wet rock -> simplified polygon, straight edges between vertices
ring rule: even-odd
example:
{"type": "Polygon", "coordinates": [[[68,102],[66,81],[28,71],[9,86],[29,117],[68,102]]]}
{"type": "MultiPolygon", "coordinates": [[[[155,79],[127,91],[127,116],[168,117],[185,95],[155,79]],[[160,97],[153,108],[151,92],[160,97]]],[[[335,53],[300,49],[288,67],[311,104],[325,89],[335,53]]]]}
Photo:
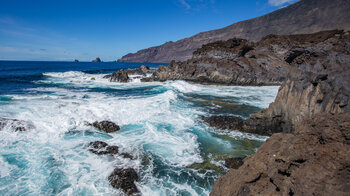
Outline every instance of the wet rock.
{"type": "Polygon", "coordinates": [[[231,130],[241,130],[243,125],[244,120],[242,118],[234,116],[211,116],[209,117],[202,117],[201,119],[208,124],[213,127],[224,130],[226,129],[231,130]]]}
{"type": "Polygon", "coordinates": [[[350,190],[350,172],[349,168],[350,162],[350,157],[349,153],[350,149],[350,115],[344,114],[336,114],[322,113],[315,116],[300,123],[293,134],[289,133],[278,133],[271,136],[259,149],[255,154],[244,159],[244,164],[238,169],[232,169],[225,175],[218,179],[214,185],[210,195],[214,196],[219,195],[348,195],[350,190]]]}
{"type": "Polygon", "coordinates": [[[94,127],[98,129],[107,132],[105,133],[110,133],[115,132],[120,130],[120,127],[116,124],[112,122],[108,121],[100,121],[102,122],[95,121],[94,123],[90,124],[89,125],[94,127]]]}
{"type": "Polygon", "coordinates": [[[118,154],[118,146],[111,146],[106,143],[102,141],[94,141],[89,143],[89,151],[93,153],[98,155],[113,154],[118,154]]]}
{"type": "Polygon", "coordinates": [[[109,78],[109,81],[112,82],[120,82],[125,83],[130,81],[130,79],[126,70],[122,69],[120,69],[116,74],[115,72],[110,75],[107,75],[103,77],[105,78],[109,78]]]}
{"type": "Polygon", "coordinates": [[[74,62],[79,62],[79,60],[77,59],[75,59],[74,62]]]}
{"type": "Polygon", "coordinates": [[[138,174],[136,172],[133,168],[122,169],[120,168],[115,168],[108,178],[109,181],[111,186],[117,189],[119,189],[123,190],[126,194],[131,195],[139,192],[134,182],[139,180],[138,174]]]}
{"type": "Polygon", "coordinates": [[[129,153],[125,152],[124,152],[119,154],[124,158],[133,159],[135,158],[129,153]]]}
{"type": "Polygon", "coordinates": [[[225,161],[224,165],[228,168],[237,169],[242,165],[243,165],[243,159],[246,157],[235,157],[233,158],[228,158],[223,161],[225,161]]]}
{"type": "Polygon", "coordinates": [[[35,127],[31,122],[27,121],[20,120],[14,119],[12,119],[0,118],[0,131],[7,127],[8,127],[13,130],[16,131],[22,132],[25,131],[32,129],[36,128],[35,127]]]}

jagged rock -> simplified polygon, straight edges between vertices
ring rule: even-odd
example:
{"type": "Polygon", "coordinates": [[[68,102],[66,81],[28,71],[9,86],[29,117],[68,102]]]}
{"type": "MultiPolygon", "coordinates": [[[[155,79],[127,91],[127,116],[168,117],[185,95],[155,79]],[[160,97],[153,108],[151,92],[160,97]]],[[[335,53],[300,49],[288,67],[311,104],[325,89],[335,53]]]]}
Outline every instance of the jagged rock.
{"type": "Polygon", "coordinates": [[[125,83],[130,81],[130,79],[126,70],[122,69],[120,69],[116,74],[115,72],[109,75],[104,76],[104,78],[109,78],[109,81],[112,82],[121,82],[125,83]]]}
{"type": "Polygon", "coordinates": [[[120,153],[120,154],[123,158],[134,159],[134,158],[130,153],[122,152],[124,153],[120,153]]]}
{"type": "Polygon", "coordinates": [[[91,61],[93,62],[102,62],[100,58],[98,57],[94,60],[91,61]]]}
{"type": "Polygon", "coordinates": [[[111,146],[106,143],[102,141],[93,141],[95,142],[90,142],[89,145],[90,149],[88,150],[93,153],[98,155],[113,154],[118,154],[118,146],[111,146]]]}
{"type": "Polygon", "coordinates": [[[243,160],[246,157],[235,157],[233,158],[228,158],[224,160],[225,162],[224,166],[225,165],[228,168],[237,169],[244,163],[243,160]]]}
{"type": "Polygon", "coordinates": [[[126,194],[131,195],[139,192],[134,182],[137,181],[139,181],[139,179],[138,175],[135,170],[131,168],[123,169],[119,168],[115,168],[108,178],[109,181],[112,187],[123,190],[126,194]]]}
{"type": "Polygon", "coordinates": [[[21,132],[26,131],[32,129],[36,128],[35,127],[31,122],[21,120],[13,119],[0,118],[0,131],[4,129],[5,127],[9,127],[15,131],[17,131],[21,132]]]}
{"type": "Polygon", "coordinates": [[[141,75],[146,76],[148,74],[153,73],[153,69],[152,71],[148,66],[144,65],[142,65],[138,68],[130,69],[130,68],[125,71],[130,75],[141,75]]]}
{"type": "Polygon", "coordinates": [[[326,41],[344,33],[338,30],[326,31],[313,34],[277,36],[278,35],[270,35],[265,37],[260,41],[255,43],[242,39],[235,38],[225,41],[218,41],[204,45],[193,53],[193,57],[185,62],[180,62],[172,61],[168,67],[162,66],[155,70],[151,78],[143,80],[146,81],[184,80],[202,83],[212,83],[242,85],[281,85],[286,79],[290,71],[294,67],[289,63],[301,56],[311,54],[314,56],[320,55],[324,55],[324,51],[313,52],[305,49],[311,45],[324,45],[326,41]]]}
{"type": "Polygon", "coordinates": [[[251,156],[244,159],[244,163],[238,170],[232,169],[228,173],[217,180],[212,189],[211,196],[224,195],[348,195],[350,191],[350,158],[349,154],[350,148],[350,116],[347,114],[337,114],[335,115],[322,113],[315,116],[300,123],[294,134],[286,133],[278,133],[271,136],[259,149],[256,153],[251,156]]]}
{"type": "Polygon", "coordinates": [[[100,121],[102,122],[95,121],[94,123],[90,124],[89,125],[94,127],[98,129],[106,132],[109,133],[115,132],[120,130],[120,127],[116,124],[112,122],[108,121],[100,121]]]}

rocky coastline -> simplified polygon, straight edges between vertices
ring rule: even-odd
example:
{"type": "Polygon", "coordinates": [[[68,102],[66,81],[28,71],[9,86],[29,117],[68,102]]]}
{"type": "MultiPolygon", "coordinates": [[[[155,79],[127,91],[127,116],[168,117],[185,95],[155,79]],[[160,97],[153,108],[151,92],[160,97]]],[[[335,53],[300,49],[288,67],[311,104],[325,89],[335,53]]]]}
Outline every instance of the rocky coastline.
{"type": "Polygon", "coordinates": [[[350,37],[349,32],[337,30],[309,34],[284,36],[276,35],[268,35],[258,42],[252,42],[242,39],[234,39],[207,44],[193,53],[193,58],[183,62],[172,61],[168,67],[162,66],[152,72],[151,76],[141,79],[145,82],[152,81],[183,80],[201,83],[233,85],[281,85],[276,98],[269,107],[251,115],[247,119],[231,116],[219,116],[203,117],[202,120],[210,125],[219,129],[228,129],[257,134],[271,136],[255,154],[246,158],[240,163],[241,167],[234,167],[215,183],[211,195],[292,195],[336,193],[343,196],[350,192],[350,173],[348,168],[350,164],[348,150],[349,146],[350,115],[350,37]]]}

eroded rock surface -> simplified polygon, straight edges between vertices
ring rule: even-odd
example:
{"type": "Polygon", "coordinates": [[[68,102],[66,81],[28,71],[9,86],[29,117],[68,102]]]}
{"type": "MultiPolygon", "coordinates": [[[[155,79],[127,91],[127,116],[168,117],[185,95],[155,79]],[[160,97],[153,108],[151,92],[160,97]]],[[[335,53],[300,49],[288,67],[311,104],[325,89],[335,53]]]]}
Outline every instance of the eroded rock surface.
{"type": "Polygon", "coordinates": [[[193,57],[185,62],[178,62],[172,61],[168,67],[160,66],[153,74],[151,78],[144,80],[148,81],[184,80],[202,83],[212,83],[238,85],[280,85],[287,79],[289,71],[294,67],[290,65],[296,57],[305,52],[309,46],[321,45],[333,38],[337,40],[339,35],[345,35],[342,31],[335,30],[333,31],[325,31],[313,34],[295,35],[282,36],[272,35],[267,36],[258,42],[250,42],[246,40],[236,38],[225,41],[219,41],[204,45],[193,53],[193,57]]]}
{"type": "Polygon", "coordinates": [[[94,123],[90,124],[89,125],[94,127],[98,129],[106,132],[109,133],[115,132],[120,130],[120,127],[116,124],[114,122],[108,121],[100,121],[102,122],[95,121],[94,123]]]}
{"type": "Polygon", "coordinates": [[[102,141],[94,141],[89,143],[89,151],[95,154],[100,155],[104,155],[109,154],[113,155],[114,154],[118,154],[118,151],[119,147],[117,146],[111,146],[106,143],[102,141]]]}
{"type": "Polygon", "coordinates": [[[137,181],[139,181],[139,178],[137,173],[134,169],[130,168],[124,169],[119,168],[115,168],[114,170],[108,178],[109,181],[112,187],[123,190],[126,194],[131,195],[139,192],[134,182],[137,181]]]}
{"type": "Polygon", "coordinates": [[[350,191],[350,117],[348,114],[337,114],[335,115],[322,113],[315,116],[300,123],[294,134],[286,133],[278,133],[273,135],[261,146],[257,152],[244,160],[244,164],[238,170],[232,169],[225,175],[217,180],[211,192],[211,196],[224,195],[348,195],[350,191]]]}

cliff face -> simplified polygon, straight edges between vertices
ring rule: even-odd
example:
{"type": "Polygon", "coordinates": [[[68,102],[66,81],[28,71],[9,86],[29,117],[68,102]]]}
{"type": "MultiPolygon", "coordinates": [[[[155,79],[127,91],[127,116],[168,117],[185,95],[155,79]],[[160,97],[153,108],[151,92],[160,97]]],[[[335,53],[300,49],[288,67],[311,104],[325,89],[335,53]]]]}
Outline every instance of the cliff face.
{"type": "Polygon", "coordinates": [[[253,41],[258,41],[263,37],[270,34],[286,35],[293,34],[311,33],[324,30],[339,29],[350,29],[350,1],[346,0],[300,0],[299,2],[260,17],[236,23],[221,29],[200,33],[191,37],[174,42],[168,42],[160,46],[150,48],[138,51],[137,53],[131,53],[124,56],[117,61],[122,62],[170,62],[171,60],[184,61],[191,58],[194,51],[202,46],[202,45],[220,40],[226,40],[237,37],[253,41]]]}
{"type": "Polygon", "coordinates": [[[157,69],[150,80],[160,81],[171,80],[178,80],[178,79],[197,82],[210,83],[215,83],[241,85],[279,85],[286,80],[288,72],[293,67],[288,63],[290,60],[287,56],[293,57],[290,53],[296,50],[295,46],[305,47],[317,44],[336,36],[336,34],[340,35],[342,31],[333,30],[335,31],[328,31],[311,34],[301,35],[279,36],[271,35],[264,38],[260,41],[255,43],[242,39],[231,39],[227,41],[220,41],[207,44],[193,53],[194,57],[184,62],[178,62],[172,61],[168,67],[161,67],[157,69]]]}
{"type": "Polygon", "coordinates": [[[294,134],[284,133],[275,134],[264,143],[255,154],[244,159],[244,163],[238,170],[232,169],[225,175],[217,180],[210,195],[212,196],[241,195],[348,195],[350,191],[350,169],[349,171],[350,159],[349,153],[350,147],[350,116],[346,114],[330,115],[332,114],[318,114],[312,118],[304,121],[299,126],[294,134]]]}
{"type": "Polygon", "coordinates": [[[313,39],[319,40],[319,36],[312,36],[310,44],[295,45],[285,54],[285,61],[290,64],[290,70],[286,80],[282,85],[275,100],[268,108],[250,116],[248,120],[235,119],[234,125],[238,125],[240,130],[257,133],[266,133],[273,134],[259,149],[255,154],[245,159],[243,165],[237,170],[232,169],[225,175],[217,180],[211,192],[211,196],[225,195],[349,195],[350,189],[350,158],[349,154],[350,146],[350,107],[349,103],[350,89],[350,36],[348,32],[339,32],[325,40],[317,43],[313,39]]]}
{"type": "Polygon", "coordinates": [[[324,112],[333,114],[340,113],[350,113],[350,37],[349,32],[337,34],[323,42],[306,46],[295,46],[288,52],[285,58],[290,64],[291,68],[286,81],[282,85],[274,102],[268,108],[250,116],[248,120],[248,126],[253,129],[276,129],[271,132],[292,132],[297,125],[303,120],[313,116],[318,113],[324,112]]]}

